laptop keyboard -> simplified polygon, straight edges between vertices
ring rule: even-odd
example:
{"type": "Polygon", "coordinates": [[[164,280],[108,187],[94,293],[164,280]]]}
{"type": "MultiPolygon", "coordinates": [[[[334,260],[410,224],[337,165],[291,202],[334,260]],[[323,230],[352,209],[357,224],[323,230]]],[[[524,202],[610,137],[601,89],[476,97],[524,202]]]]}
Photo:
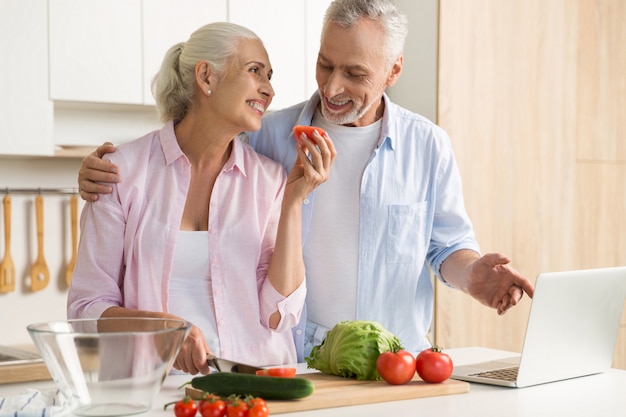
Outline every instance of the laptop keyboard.
{"type": "Polygon", "coordinates": [[[519,367],[518,366],[510,368],[505,368],[489,371],[482,372],[471,374],[471,376],[476,376],[494,379],[509,381],[514,381],[517,379],[518,371],[519,367]]]}

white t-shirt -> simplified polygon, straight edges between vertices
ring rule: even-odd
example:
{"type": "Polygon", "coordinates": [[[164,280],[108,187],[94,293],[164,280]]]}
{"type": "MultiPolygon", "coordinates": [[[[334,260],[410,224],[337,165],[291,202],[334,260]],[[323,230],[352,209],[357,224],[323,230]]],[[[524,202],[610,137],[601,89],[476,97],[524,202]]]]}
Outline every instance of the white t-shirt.
{"type": "Polygon", "coordinates": [[[310,227],[316,233],[309,233],[304,245],[304,256],[307,278],[307,312],[309,320],[326,327],[331,328],[339,321],[355,319],[356,315],[358,255],[359,237],[359,205],[361,179],[365,167],[378,141],[382,125],[382,121],[363,127],[347,127],[329,123],[317,112],[312,122],[314,126],[322,127],[333,140],[337,153],[329,179],[316,189],[316,201],[324,201],[324,204],[314,204],[310,227]],[[333,302],[326,294],[346,294],[341,303],[333,302]]]}
{"type": "Polygon", "coordinates": [[[208,231],[182,231],[178,232],[174,254],[171,278],[169,284],[169,292],[168,311],[192,323],[202,331],[212,353],[218,356],[220,355],[220,347],[217,329],[213,297],[211,290],[211,279],[209,263],[209,236],[208,231]]]}

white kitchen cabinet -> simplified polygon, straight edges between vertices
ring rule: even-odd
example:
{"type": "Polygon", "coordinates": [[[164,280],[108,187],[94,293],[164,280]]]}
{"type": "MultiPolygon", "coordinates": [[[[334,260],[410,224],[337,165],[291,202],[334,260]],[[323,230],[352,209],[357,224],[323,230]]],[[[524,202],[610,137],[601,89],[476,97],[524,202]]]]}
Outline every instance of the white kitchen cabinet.
{"type": "Polygon", "coordinates": [[[185,41],[194,30],[209,22],[226,20],[246,26],[255,31],[264,41],[275,71],[274,86],[277,93],[272,108],[279,108],[306,99],[315,89],[314,71],[323,14],[330,0],[272,0],[268,2],[252,2],[247,0],[91,0],[49,0],[50,28],[50,98],[56,101],[154,105],[151,89],[151,82],[167,49],[177,42],[185,41]]]}
{"type": "Polygon", "coordinates": [[[314,71],[323,14],[330,0],[271,0],[267,3],[243,0],[96,0],[50,0],[50,60],[51,98],[55,100],[85,102],[154,105],[151,89],[151,80],[158,70],[163,57],[169,47],[188,38],[192,31],[209,22],[226,20],[246,26],[255,31],[264,41],[275,71],[273,83],[277,93],[272,108],[279,108],[306,99],[315,89],[314,71]]]}
{"type": "Polygon", "coordinates": [[[245,26],[254,31],[263,41],[269,55],[274,72],[272,83],[276,94],[269,109],[279,109],[303,100],[306,95],[306,46],[305,1],[281,0],[258,1],[240,0],[229,0],[229,21],[245,26]]]}
{"type": "Polygon", "coordinates": [[[48,0],[56,6],[50,15],[55,24],[50,31],[52,61],[54,65],[51,74],[51,96],[55,101],[55,118],[54,143],[66,150],[86,146],[94,147],[108,140],[117,144],[129,141],[161,126],[154,107],[155,102],[151,90],[151,81],[159,69],[166,51],[176,43],[186,41],[194,30],[210,22],[227,20],[227,5],[225,0],[114,0],[96,1],[97,8],[92,7],[93,2],[78,1],[77,8],[74,0],[48,0]],[[83,48],[78,44],[89,44],[92,55],[89,59],[71,52],[75,48],[83,48]],[[90,29],[86,31],[82,27],[97,16],[102,20],[99,30],[90,29]],[[81,22],[61,23],[70,14],[81,22]],[[115,37],[104,33],[105,27],[110,32],[112,27],[118,27],[115,37]],[[61,43],[62,38],[71,38],[69,45],[61,43]],[[84,65],[95,65],[92,70],[85,69],[84,65]],[[88,85],[97,85],[89,90],[88,85]],[[102,50],[109,51],[101,55],[102,50]],[[77,36],[83,39],[72,39],[77,36]],[[75,71],[69,72],[68,67],[75,71]]]}
{"type": "Polygon", "coordinates": [[[53,100],[84,102],[148,105],[154,105],[150,84],[159,67],[167,49],[177,42],[186,41],[191,33],[200,26],[213,21],[223,21],[227,19],[226,0],[50,0],[50,74],[51,84],[50,95],[53,100]]]}
{"type": "Polygon", "coordinates": [[[0,89],[2,96],[0,103],[0,110],[2,125],[0,132],[0,154],[9,155],[52,155],[51,129],[52,131],[53,103],[48,99],[47,6],[46,0],[33,0],[26,2],[18,0],[0,0],[0,55],[2,59],[0,66],[0,89]]]}
{"type": "Polygon", "coordinates": [[[164,56],[168,49],[176,43],[186,41],[193,31],[208,23],[227,20],[227,4],[225,0],[143,0],[143,104],[155,104],[151,89],[151,83],[154,76],[158,71],[164,56]]]}
{"type": "Polygon", "coordinates": [[[143,99],[142,42],[142,0],[49,0],[50,89],[50,98],[54,100],[109,103],[142,104],[143,99]]]}
{"type": "Polygon", "coordinates": [[[331,0],[269,0],[265,2],[252,2],[248,0],[229,0],[229,20],[247,27],[255,31],[263,41],[270,57],[274,71],[272,82],[276,95],[269,109],[280,109],[308,99],[316,90],[315,69],[324,14],[331,0]]]}

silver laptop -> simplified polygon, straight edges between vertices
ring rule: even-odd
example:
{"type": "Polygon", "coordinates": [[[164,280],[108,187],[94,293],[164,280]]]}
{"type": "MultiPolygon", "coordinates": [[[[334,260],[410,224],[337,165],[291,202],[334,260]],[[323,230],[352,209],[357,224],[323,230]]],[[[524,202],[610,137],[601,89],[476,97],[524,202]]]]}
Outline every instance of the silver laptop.
{"type": "Polygon", "coordinates": [[[521,355],[501,360],[455,367],[451,377],[460,380],[519,388],[604,372],[611,366],[623,308],[626,298],[626,267],[543,273],[537,278],[521,355]]]}

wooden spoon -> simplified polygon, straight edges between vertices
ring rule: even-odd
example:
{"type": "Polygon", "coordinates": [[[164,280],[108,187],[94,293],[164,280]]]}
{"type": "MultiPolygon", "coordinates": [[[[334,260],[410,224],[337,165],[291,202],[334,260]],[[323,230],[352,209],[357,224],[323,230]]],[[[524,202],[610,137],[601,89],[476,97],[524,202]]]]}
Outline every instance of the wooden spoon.
{"type": "Polygon", "coordinates": [[[32,291],[37,291],[46,287],[49,282],[49,272],[48,267],[44,258],[43,250],[44,246],[43,231],[44,226],[43,223],[43,197],[38,195],[35,199],[36,215],[38,250],[38,255],[36,260],[32,267],[30,276],[31,278],[30,286],[32,291]]]}
{"type": "Polygon", "coordinates": [[[73,272],[75,267],[77,252],[77,232],[78,228],[77,223],[77,212],[78,200],[76,196],[72,195],[69,202],[70,204],[71,229],[72,251],[71,258],[67,266],[65,279],[68,286],[70,286],[73,272]]]}
{"type": "Polygon", "coordinates": [[[15,289],[15,267],[10,253],[11,229],[11,197],[6,194],[3,200],[4,212],[4,223],[5,245],[5,252],[4,257],[0,265],[0,293],[12,291],[15,289]]]}

